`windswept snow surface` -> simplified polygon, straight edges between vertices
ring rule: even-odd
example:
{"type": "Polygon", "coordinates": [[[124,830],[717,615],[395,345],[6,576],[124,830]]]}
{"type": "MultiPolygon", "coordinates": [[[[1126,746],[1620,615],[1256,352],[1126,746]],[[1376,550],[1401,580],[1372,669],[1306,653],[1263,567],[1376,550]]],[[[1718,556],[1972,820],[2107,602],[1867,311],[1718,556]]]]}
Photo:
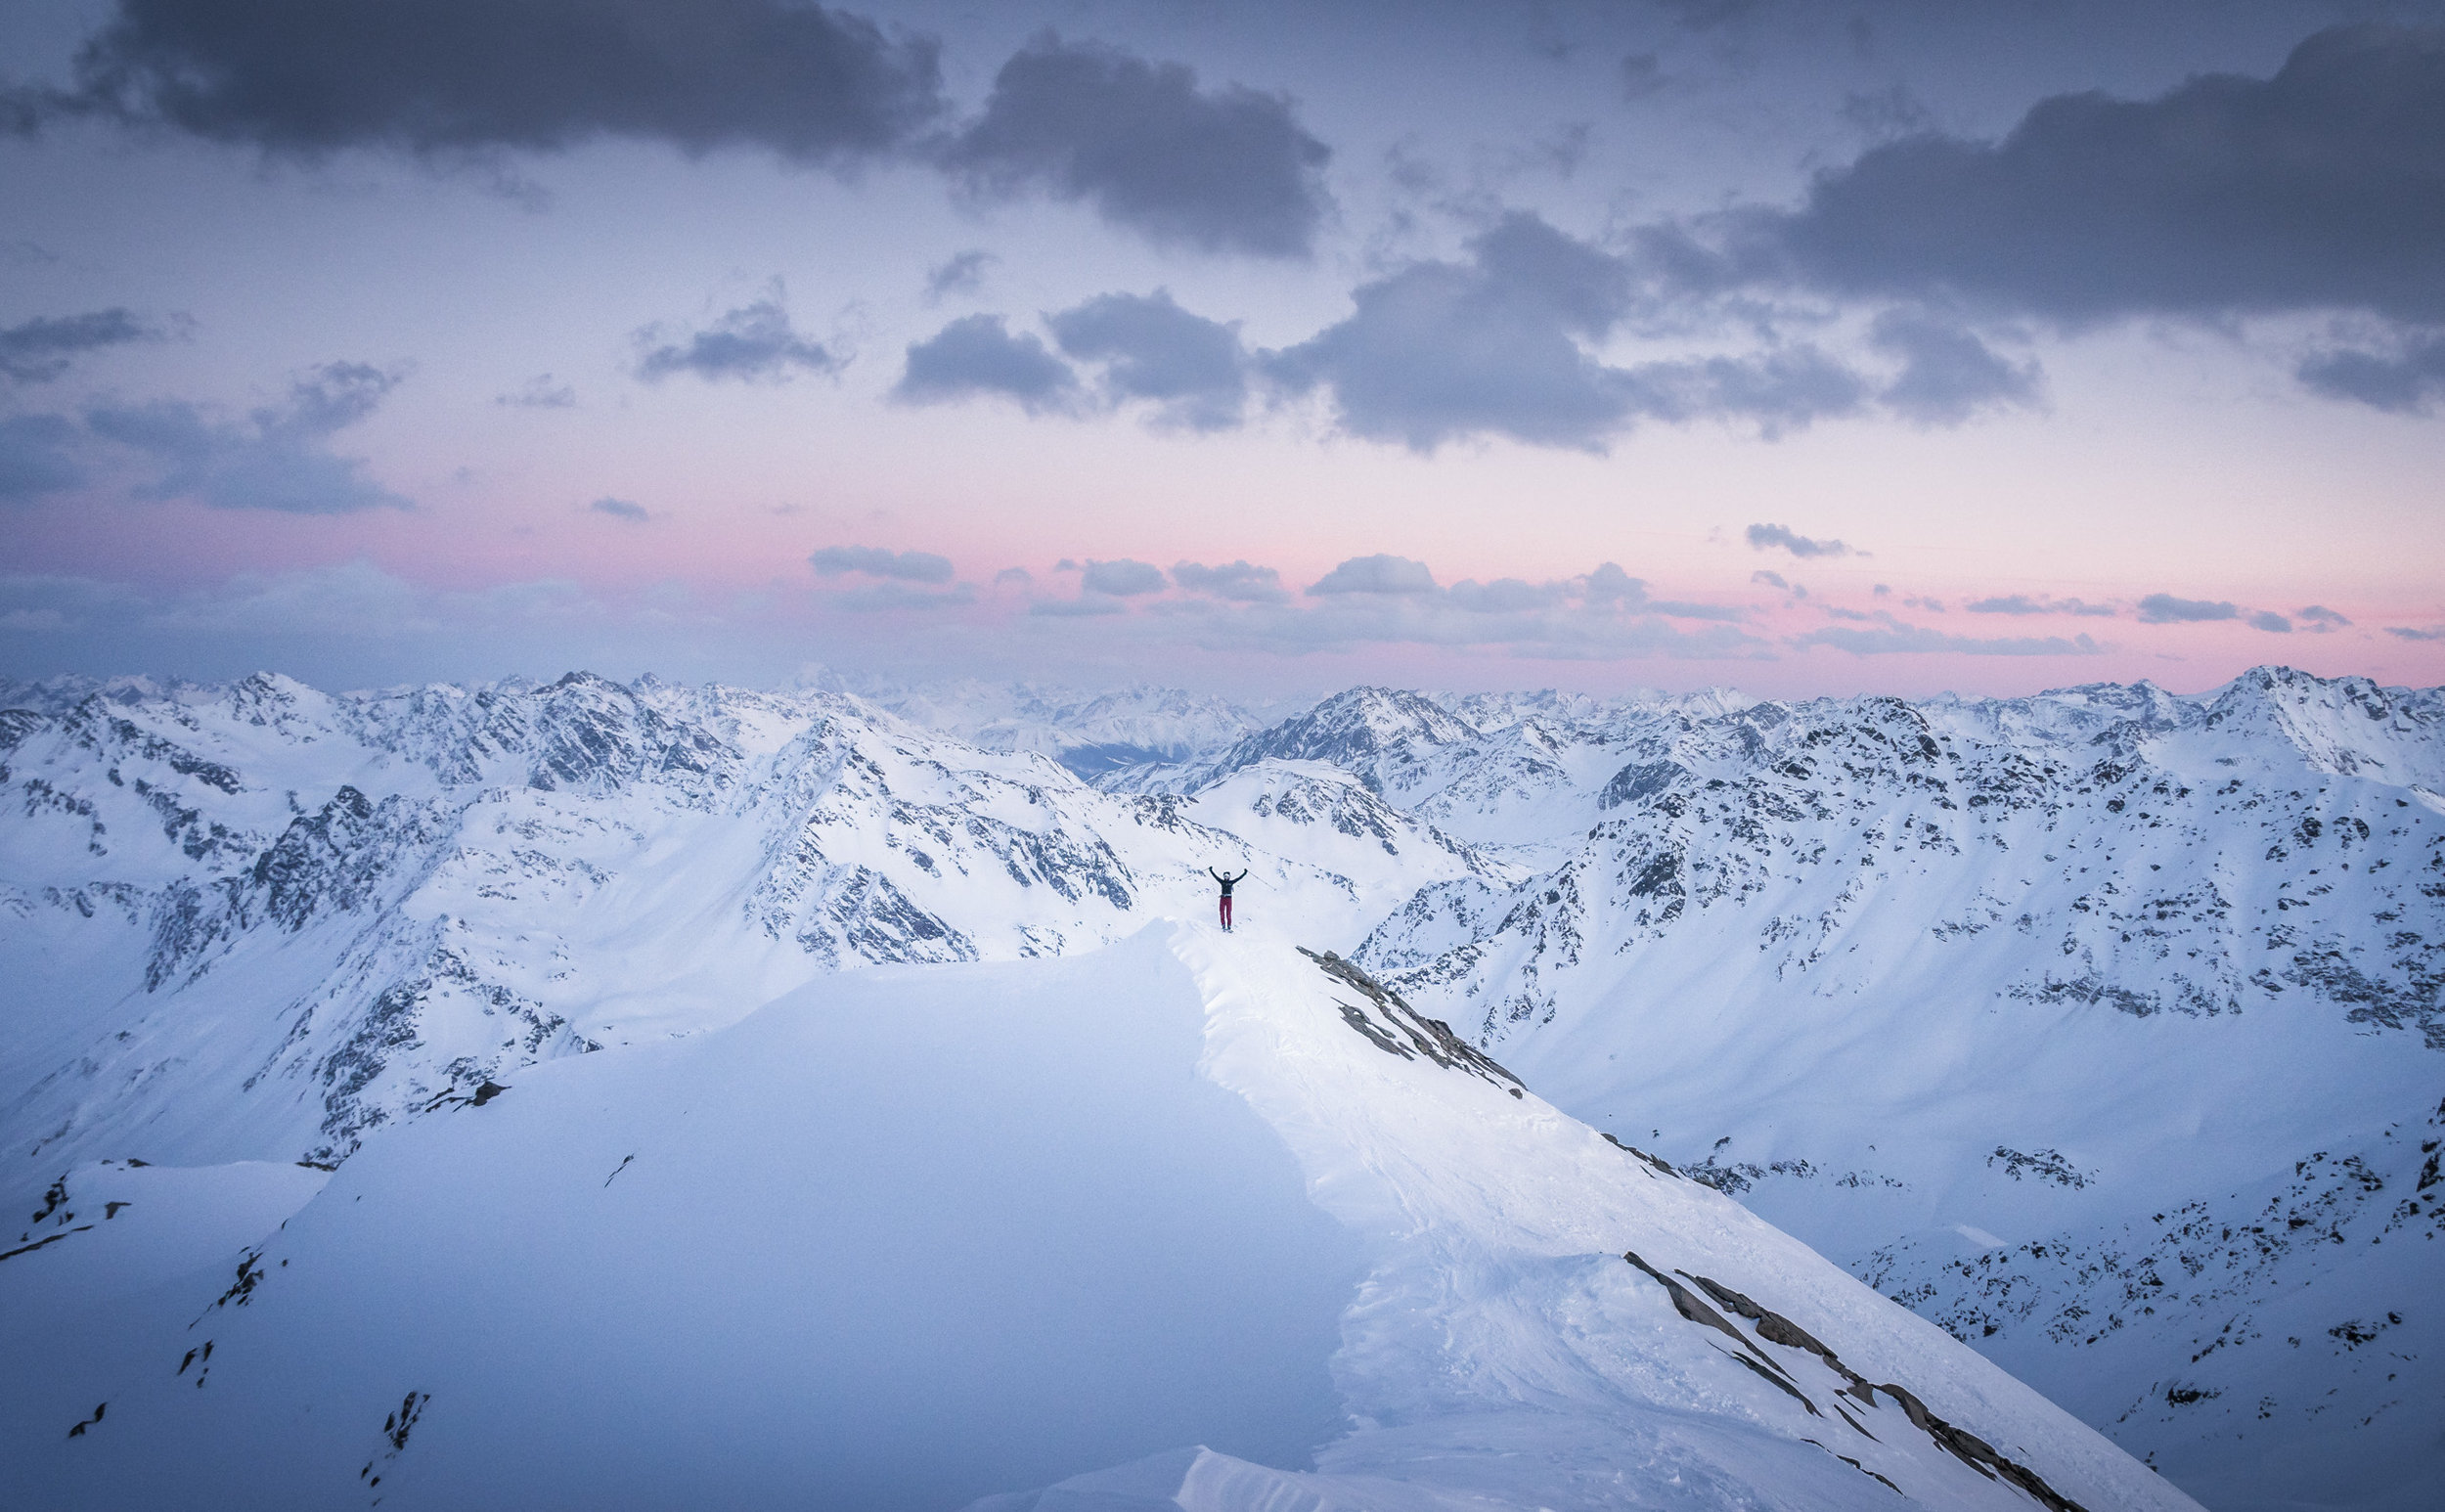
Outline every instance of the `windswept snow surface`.
{"type": "Polygon", "coordinates": [[[1073,958],[883,970],[811,983],[716,1033],[530,1067],[513,1086],[381,1130],[287,1223],[218,1268],[103,1300],[9,1343],[0,1398],[11,1504],[85,1508],[958,1508],[1004,1512],[1161,1509],[2022,1508],[2038,1493],[2096,1511],[2194,1506],[2157,1476],[1965,1348],[1706,1186],[1665,1172],[1542,1102],[1354,973],[1297,952],[1281,932],[1167,924],[1073,958]]]}

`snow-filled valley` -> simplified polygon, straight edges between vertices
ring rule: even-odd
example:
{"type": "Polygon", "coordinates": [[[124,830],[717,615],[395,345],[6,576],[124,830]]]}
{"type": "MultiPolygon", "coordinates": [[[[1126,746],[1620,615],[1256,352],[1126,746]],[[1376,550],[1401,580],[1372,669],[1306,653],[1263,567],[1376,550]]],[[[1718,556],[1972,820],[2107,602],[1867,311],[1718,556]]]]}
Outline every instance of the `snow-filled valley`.
{"type": "Polygon", "coordinates": [[[507,1505],[1158,1506],[2011,1505],[2280,1507],[2422,1507],[2445,1462],[2445,1326],[2429,1309],[2445,1271],[2445,694],[2264,669],[2200,698],[2103,686],[2009,700],[1440,697],[1361,688],[1278,719],[1162,689],[1072,698],[1027,689],[743,690],[593,679],[332,696],[272,676],[220,687],[67,683],[0,687],[0,1192],[31,1219],[0,1234],[0,1427],[48,1505],[507,1505]],[[1208,867],[1248,871],[1236,935],[1210,929],[1208,867]]]}

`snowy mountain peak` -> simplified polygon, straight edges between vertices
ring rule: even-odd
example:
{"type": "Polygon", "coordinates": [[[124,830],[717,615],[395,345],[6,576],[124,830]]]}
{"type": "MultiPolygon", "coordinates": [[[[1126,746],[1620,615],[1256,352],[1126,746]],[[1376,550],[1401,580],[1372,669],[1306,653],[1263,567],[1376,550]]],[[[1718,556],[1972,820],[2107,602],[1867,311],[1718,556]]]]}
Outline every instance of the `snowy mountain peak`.
{"type": "Polygon", "coordinates": [[[1438,748],[1463,745],[1481,737],[1474,727],[1420,694],[1374,687],[1351,689],[1268,729],[1252,734],[1195,771],[1191,782],[1210,781],[1267,759],[1330,762],[1350,772],[1374,791],[1382,793],[1438,748]]]}
{"type": "Polygon", "coordinates": [[[1375,687],[1357,687],[1325,699],[1312,708],[1253,736],[1243,746],[1272,756],[1296,759],[1366,758],[1408,742],[1437,745],[1458,744],[1478,737],[1480,731],[1420,694],[1375,687]]]}
{"type": "Polygon", "coordinates": [[[2345,777],[2364,772],[2402,783],[2418,781],[2434,789],[2445,782],[2445,690],[2384,689],[2366,678],[2323,679],[2286,667],[2260,667],[2244,675],[2217,694],[2207,706],[2200,725],[2228,741],[2257,737],[2283,741],[2296,751],[2312,770],[2345,777]]]}

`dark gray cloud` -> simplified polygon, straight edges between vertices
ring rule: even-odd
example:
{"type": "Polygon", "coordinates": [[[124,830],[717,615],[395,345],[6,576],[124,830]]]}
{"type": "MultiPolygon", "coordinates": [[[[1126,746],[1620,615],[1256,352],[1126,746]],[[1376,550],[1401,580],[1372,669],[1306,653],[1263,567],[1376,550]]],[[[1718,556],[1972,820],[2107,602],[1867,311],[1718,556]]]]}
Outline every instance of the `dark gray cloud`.
{"type": "Polygon", "coordinates": [[[39,383],[61,377],[75,357],[100,348],[158,338],[160,333],[121,307],[67,316],[35,318],[0,332],[0,376],[18,382],[39,383]]]}
{"type": "Polygon", "coordinates": [[[2298,610],[2294,618],[2306,625],[2310,633],[2331,633],[2334,630],[2352,625],[2353,621],[2340,613],[2326,606],[2313,604],[2298,610]]]}
{"type": "Polygon", "coordinates": [[[1235,328],[1200,317],[1180,308],[1164,289],[1150,295],[1107,294],[1045,319],[1062,352],[1075,359],[1105,364],[1101,383],[1110,401],[1149,400],[1157,404],[1160,423],[1207,432],[1239,424],[1248,396],[1248,360],[1235,328]]]}
{"type": "Polygon", "coordinates": [[[2280,613],[2268,609],[2249,612],[2245,617],[2245,622],[2255,629],[2271,633],[2290,633],[2293,627],[2289,619],[2280,613]]]}
{"type": "Polygon", "coordinates": [[[1818,540],[1801,536],[1780,524],[1762,523],[1750,525],[1745,532],[1746,541],[1755,550],[1781,549],[1800,558],[1842,557],[1853,555],[1853,549],[1839,539],[1818,540]]]}
{"type": "Polygon", "coordinates": [[[2302,362],[2296,370],[2297,378],[2310,388],[2329,397],[2354,401],[2394,413],[2419,413],[2430,410],[2445,393],[2445,336],[2423,333],[2405,339],[2392,351],[2341,350],[2323,353],[2302,362]]]}
{"type": "Polygon", "coordinates": [[[1311,596],[1325,597],[1356,594],[1378,595],[1409,595],[1434,593],[1438,586],[1426,563],[1388,554],[1377,554],[1346,559],[1305,591],[1311,596]]]}
{"type": "MultiPolygon", "coordinates": [[[[1752,584],[1770,587],[1787,592],[1794,591],[1793,585],[1778,573],[1770,570],[1760,569],[1752,572],[1750,580],[1752,584]]],[[[1805,590],[1798,590],[1803,594],[1805,590]]]]}
{"type": "Polygon", "coordinates": [[[352,512],[374,508],[410,508],[410,502],[365,477],[362,461],[333,454],[325,445],[334,433],[370,416],[402,377],[363,363],[327,364],[293,383],[285,403],[253,410],[244,425],[221,421],[196,405],[175,401],[89,410],[84,422],[92,434],[131,450],[162,467],[157,476],[133,490],[139,499],[186,499],[211,508],[317,514],[352,512]]]}
{"type": "Polygon", "coordinates": [[[1245,602],[1277,603],[1287,601],[1290,596],[1281,584],[1279,573],[1274,568],[1255,565],[1243,559],[1221,565],[1207,565],[1184,560],[1174,564],[1172,580],[1186,591],[1224,600],[1245,602]]]}
{"type": "Polygon", "coordinates": [[[973,292],[981,289],[986,269],[1001,259],[982,249],[970,249],[956,254],[928,271],[925,283],[925,298],[932,303],[954,294],[973,292]]]}
{"type": "Polygon", "coordinates": [[[631,523],[643,523],[650,518],[649,512],[643,507],[631,501],[606,496],[594,501],[587,507],[590,511],[600,513],[631,523]]]}
{"type": "Polygon", "coordinates": [[[1205,92],[1184,64],[1148,62],[1107,46],[1066,43],[1048,32],[1007,61],[1000,70],[982,114],[943,148],[943,161],[979,192],[1008,196],[1036,190],[1058,199],[1089,201],[1108,220],[1158,242],[1211,251],[1292,258],[1309,254],[1328,204],[1319,174],[1331,151],[1300,125],[1289,98],[1234,85],[1205,92]]]}
{"type": "Polygon", "coordinates": [[[890,33],[858,17],[789,0],[692,0],[684,8],[638,0],[119,0],[111,19],[86,42],[76,62],[77,87],[45,100],[45,111],[97,113],[307,157],[348,148],[389,148],[427,154],[560,149],[604,136],[662,141],[692,155],[736,145],[766,149],[794,161],[842,161],[898,148],[940,112],[936,44],[890,33]]]}
{"type": "Polygon", "coordinates": [[[1089,560],[1085,565],[1082,580],[1082,593],[1092,595],[1103,595],[1124,598],[1159,592],[1166,586],[1166,575],[1156,566],[1132,559],[1123,558],[1115,560],[1089,560]]]}
{"type": "Polygon", "coordinates": [[[764,297],[726,312],[709,326],[671,341],[661,326],[646,327],[635,334],[641,352],[637,372],[645,380],[656,381],[680,373],[691,373],[708,379],[734,378],[751,382],[780,382],[803,371],[827,374],[838,370],[842,362],[820,343],[806,339],[793,328],[778,287],[764,297]]]}
{"type": "Polygon", "coordinates": [[[1586,353],[1579,340],[1601,337],[1626,310],[1626,289],[1613,260],[1528,215],[1516,215],[1473,245],[1469,263],[1421,262],[1354,290],[1355,314],[1306,342],[1273,355],[1267,370],[1293,391],[1329,386],[1342,428],[1367,439],[1401,442],[1420,452],[1468,434],[1491,433],[1537,445],[1598,447],[1628,421],[1631,406],[1617,375],[1586,353]],[[1558,268],[1566,275],[1558,289],[1534,275],[1558,268]],[[1541,244],[1545,256],[1527,250],[1527,244],[1541,244]]]}
{"type": "Polygon", "coordinates": [[[926,404],[962,400],[982,395],[997,395],[1014,400],[1031,414],[1074,412],[1079,402],[1079,386],[1075,373],[1031,334],[1012,334],[1001,316],[979,314],[953,321],[931,338],[909,345],[905,371],[892,395],[903,403],[926,404]]]}
{"type": "Polygon", "coordinates": [[[1559,232],[1533,213],[1512,213],[1469,243],[1467,262],[1418,262],[1354,290],[1355,314],[1303,343],[1267,356],[1266,371],[1292,393],[1328,388],[1341,428],[1364,438],[1401,443],[1424,453],[1458,437],[1493,434],[1530,444],[1600,450],[1636,421],[1747,420],[1768,436],[1863,408],[1873,395],[1865,380],[1810,346],[1781,347],[1743,357],[1688,358],[1611,368],[1588,351],[1640,307],[1631,262],[1559,232]]]}
{"type": "Polygon", "coordinates": [[[1512,212],[1470,243],[1478,273],[1497,297],[1539,305],[1568,333],[1591,338],[1603,336],[1631,310],[1633,301],[1632,271],[1622,259],[1561,232],[1530,212],[1512,212]]]}
{"type": "Polygon", "coordinates": [[[819,576],[833,577],[855,573],[876,578],[927,584],[949,583],[954,578],[954,566],[944,556],[918,551],[895,552],[887,549],[864,546],[836,546],[820,549],[809,556],[810,564],[819,576]]]}
{"type": "Polygon", "coordinates": [[[1960,325],[1901,309],[1883,312],[1872,326],[1871,340],[1876,347],[1902,360],[1902,372],[1884,387],[1880,396],[1886,406],[1922,424],[1954,426],[1983,409],[2030,405],[2038,398],[2042,379],[2034,362],[2012,363],[1997,355],[1978,335],[1960,325]]]}
{"type": "Polygon", "coordinates": [[[43,496],[72,489],[85,481],[88,473],[77,452],[81,434],[75,422],[61,415],[38,414],[0,418],[0,505],[23,504],[43,496]]]}
{"type": "Polygon", "coordinates": [[[1019,566],[1012,566],[1001,569],[996,573],[992,583],[998,588],[1005,584],[1029,585],[1033,583],[1034,575],[1029,569],[1019,566]]]}
{"type": "Polygon", "coordinates": [[[2156,624],[2221,621],[2241,618],[2243,610],[2230,601],[2189,600],[2160,593],[2147,596],[2138,602],[2138,617],[2142,623],[2156,624]]]}
{"type": "Polygon", "coordinates": [[[2387,634],[2404,640],[2418,642],[2445,642],[2445,626],[2424,628],[2384,626],[2387,634]]]}
{"type": "Polygon", "coordinates": [[[2359,308],[2413,323],[2445,320],[2445,32],[2360,23],[2324,30],[2302,42],[2271,79],[2201,74],[2151,101],[2123,101],[2094,91],[2041,100],[1999,143],[1979,143],[1927,132],[1884,145],[1820,177],[1796,211],[1746,214],[1720,277],[1774,271],[1826,289],[1918,300],[1939,290],[1984,305],[2078,323],[2133,314],[2359,308]]]}

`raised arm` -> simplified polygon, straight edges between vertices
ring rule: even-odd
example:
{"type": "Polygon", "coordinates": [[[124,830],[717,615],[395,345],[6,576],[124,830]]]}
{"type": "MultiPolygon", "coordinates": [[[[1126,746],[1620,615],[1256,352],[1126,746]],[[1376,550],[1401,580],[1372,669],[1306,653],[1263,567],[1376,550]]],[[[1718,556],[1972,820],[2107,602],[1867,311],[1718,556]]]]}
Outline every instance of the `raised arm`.
{"type": "Polygon", "coordinates": [[[1207,868],[1209,875],[1219,882],[1223,880],[1221,874],[1210,866],[1207,868]]]}

